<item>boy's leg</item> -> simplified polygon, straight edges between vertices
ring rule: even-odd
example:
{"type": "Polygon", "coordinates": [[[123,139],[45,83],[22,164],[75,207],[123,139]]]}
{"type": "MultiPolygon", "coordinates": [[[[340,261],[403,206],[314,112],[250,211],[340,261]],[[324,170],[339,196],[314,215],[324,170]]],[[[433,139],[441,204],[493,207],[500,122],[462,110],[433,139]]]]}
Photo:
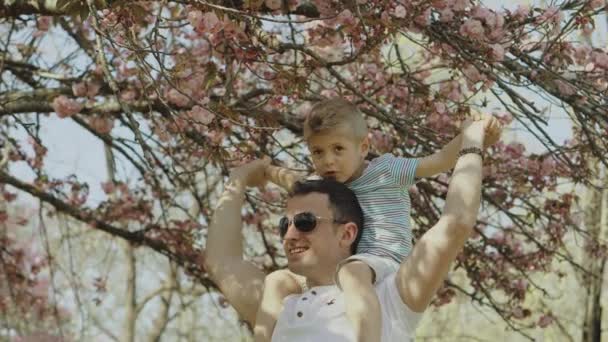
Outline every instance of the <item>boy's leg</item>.
{"type": "Polygon", "coordinates": [[[346,313],[348,318],[352,323],[355,330],[356,338],[358,342],[376,342],[381,340],[381,312],[379,300],[373,286],[374,278],[374,273],[370,267],[362,261],[355,260],[344,264],[339,268],[337,276],[340,286],[344,292],[346,313]]]}
{"type": "Polygon", "coordinates": [[[278,316],[282,309],[282,304],[283,300],[287,295],[302,292],[299,280],[296,275],[287,270],[278,270],[266,276],[264,284],[264,289],[260,306],[257,313],[254,330],[254,338],[255,342],[270,341],[278,316]]]}

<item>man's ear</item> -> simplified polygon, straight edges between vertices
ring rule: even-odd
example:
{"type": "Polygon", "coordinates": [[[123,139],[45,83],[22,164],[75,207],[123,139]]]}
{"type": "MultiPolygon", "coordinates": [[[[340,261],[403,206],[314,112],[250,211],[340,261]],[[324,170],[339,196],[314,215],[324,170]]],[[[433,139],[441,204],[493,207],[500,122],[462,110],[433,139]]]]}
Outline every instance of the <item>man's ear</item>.
{"type": "Polygon", "coordinates": [[[341,230],[340,247],[346,247],[350,248],[350,247],[354,242],[357,236],[358,228],[356,224],[352,222],[348,222],[343,225],[343,229],[341,230]]]}

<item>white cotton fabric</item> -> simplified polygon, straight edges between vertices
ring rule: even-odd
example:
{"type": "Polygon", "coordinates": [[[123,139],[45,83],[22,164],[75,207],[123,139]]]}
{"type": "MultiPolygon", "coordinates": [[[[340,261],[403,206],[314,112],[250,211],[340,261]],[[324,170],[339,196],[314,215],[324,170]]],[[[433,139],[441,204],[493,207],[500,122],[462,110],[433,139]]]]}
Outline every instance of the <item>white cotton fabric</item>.
{"type": "MultiPolygon", "coordinates": [[[[317,342],[321,341],[342,342],[350,342],[355,341],[354,333],[350,322],[346,316],[343,293],[335,285],[314,287],[301,294],[290,295],[285,298],[283,310],[279,316],[272,337],[272,342],[317,342]]],[[[374,286],[380,302],[382,317],[382,337],[381,342],[406,342],[412,340],[416,328],[423,314],[414,312],[403,303],[396,286],[396,273],[392,273],[374,286]]]]}

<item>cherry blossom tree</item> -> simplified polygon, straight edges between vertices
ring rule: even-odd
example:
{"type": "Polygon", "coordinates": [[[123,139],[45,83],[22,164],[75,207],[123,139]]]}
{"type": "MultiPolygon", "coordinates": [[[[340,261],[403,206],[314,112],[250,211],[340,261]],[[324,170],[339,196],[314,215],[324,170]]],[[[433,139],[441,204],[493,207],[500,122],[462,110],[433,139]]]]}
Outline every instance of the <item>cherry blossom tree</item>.
{"type": "MultiPolygon", "coordinates": [[[[7,204],[21,193],[38,198],[46,214],[60,213],[137,247],[148,248],[165,256],[207,287],[213,287],[202,266],[203,252],[195,247],[198,237],[204,237],[208,220],[229,167],[254,158],[270,155],[277,164],[310,173],[311,164],[301,137],[301,122],[313,102],[340,95],[356,103],[368,117],[375,155],[388,152],[406,156],[422,156],[434,152],[458,133],[458,123],[473,111],[494,114],[507,125],[523,129],[543,151],[528,152],[521,141],[510,139],[493,146],[485,156],[484,209],[476,227],[476,233],[454,267],[467,274],[464,286],[448,280],[433,304],[444,305],[457,293],[493,310],[513,329],[528,337],[527,330],[550,324],[550,313],[527,308],[525,302],[527,292],[544,290],[532,275],[552,271],[552,261],[567,260],[577,272],[593,277],[599,276],[572,257],[563,242],[566,232],[578,236],[590,257],[605,256],[605,242],[589,234],[572,208],[579,201],[576,185],[593,185],[602,173],[585,161],[594,157],[601,169],[608,165],[605,151],[608,146],[608,51],[592,38],[606,33],[606,1],[553,1],[550,7],[522,6],[492,9],[475,0],[385,1],[260,0],[256,1],[143,1],[137,2],[64,0],[60,1],[0,1],[2,44],[0,99],[0,140],[10,151],[7,168],[0,169],[0,188],[7,204]],[[105,146],[112,161],[136,171],[137,177],[119,176],[102,184],[88,184],[78,175],[53,176],[45,160],[49,150],[40,130],[58,120],[70,120],[105,146]],[[573,123],[569,139],[556,138],[547,125],[558,115],[573,123]],[[92,187],[100,187],[107,196],[102,202],[91,206],[88,200],[92,187]],[[169,219],[164,212],[183,212],[185,219],[169,219]],[[61,48],[49,51],[49,41],[61,41],[61,48]],[[27,168],[32,177],[11,171],[27,168]]],[[[283,194],[270,187],[263,192],[251,191],[244,219],[261,249],[251,242],[250,257],[269,271],[285,264],[272,216],[279,211],[283,194]]],[[[421,181],[412,189],[413,217],[417,234],[422,234],[439,216],[447,188],[447,175],[421,181]]],[[[12,218],[0,210],[0,223],[12,218]]]]}

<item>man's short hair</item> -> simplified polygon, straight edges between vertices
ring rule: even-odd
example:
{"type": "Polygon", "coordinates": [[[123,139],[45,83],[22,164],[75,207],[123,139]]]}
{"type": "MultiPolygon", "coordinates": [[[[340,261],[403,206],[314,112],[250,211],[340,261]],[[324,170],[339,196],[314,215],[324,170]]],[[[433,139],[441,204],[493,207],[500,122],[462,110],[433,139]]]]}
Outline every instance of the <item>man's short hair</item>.
{"type": "Polygon", "coordinates": [[[308,140],[313,135],[333,130],[339,127],[345,127],[349,129],[355,139],[362,140],[368,135],[368,127],[365,118],[359,109],[354,105],[348,101],[342,98],[334,98],[321,101],[315,104],[311,109],[304,123],[303,128],[304,139],[308,140]]]}
{"type": "Polygon", "coordinates": [[[358,200],[354,192],[342,183],[329,179],[312,179],[299,181],[294,184],[290,193],[289,197],[303,196],[312,193],[319,193],[328,195],[330,207],[334,216],[334,220],[345,222],[354,222],[357,226],[357,234],[351,248],[351,254],[355,254],[359,242],[362,234],[364,221],[363,212],[358,200]]]}

